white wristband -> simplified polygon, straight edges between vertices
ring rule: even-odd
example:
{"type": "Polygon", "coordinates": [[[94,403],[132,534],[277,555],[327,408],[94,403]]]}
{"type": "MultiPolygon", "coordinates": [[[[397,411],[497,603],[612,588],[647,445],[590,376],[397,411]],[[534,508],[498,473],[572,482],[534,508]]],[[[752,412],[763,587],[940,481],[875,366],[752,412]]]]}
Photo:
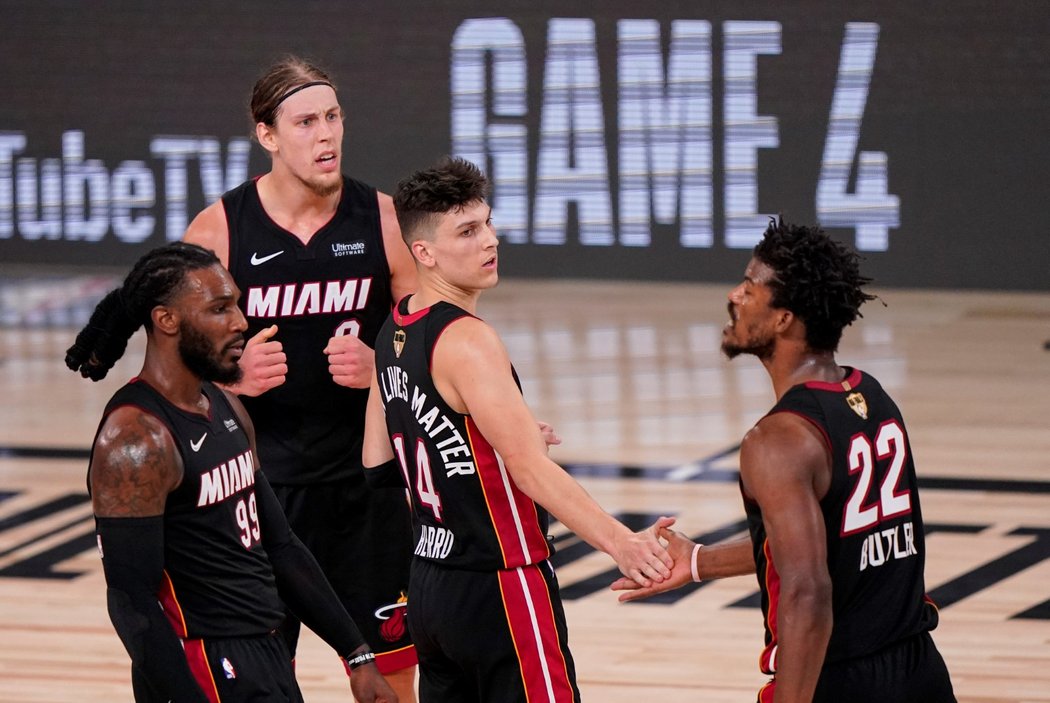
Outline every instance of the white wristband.
{"type": "Polygon", "coordinates": [[[703,545],[697,542],[692,551],[691,560],[691,573],[693,581],[698,583],[701,582],[701,578],[698,572],[698,567],[697,558],[700,550],[703,545]]]}

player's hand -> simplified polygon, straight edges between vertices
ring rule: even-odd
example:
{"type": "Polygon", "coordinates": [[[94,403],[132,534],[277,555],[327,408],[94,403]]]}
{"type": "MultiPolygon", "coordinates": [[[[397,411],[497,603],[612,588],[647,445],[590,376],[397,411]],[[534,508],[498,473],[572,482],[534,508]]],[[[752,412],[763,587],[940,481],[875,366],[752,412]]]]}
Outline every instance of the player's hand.
{"type": "Polygon", "coordinates": [[[613,556],[623,574],[643,587],[650,587],[654,582],[661,582],[670,577],[674,561],[658,538],[660,530],[672,526],[675,522],[675,518],[663,516],[659,518],[653,525],[635,533],[626,532],[625,536],[618,539],[613,556]]]}
{"type": "Polygon", "coordinates": [[[257,396],[285,382],[288,370],[287,359],[281,342],[271,340],[278,330],[277,324],[261,330],[247,341],[238,363],[242,371],[242,379],[227,388],[238,395],[257,396]]]}
{"type": "Polygon", "coordinates": [[[350,677],[350,684],[353,695],[358,703],[398,703],[398,698],[395,692],[379,672],[374,662],[372,662],[355,668],[350,677]]]}
{"type": "Polygon", "coordinates": [[[629,578],[623,577],[614,582],[610,588],[614,591],[623,591],[617,599],[621,602],[643,599],[653,595],[678,588],[692,581],[691,561],[695,544],[682,533],[664,528],[659,533],[661,537],[667,541],[667,550],[674,562],[671,572],[670,578],[658,583],[654,583],[647,587],[640,586],[637,582],[629,578]]]}
{"type": "Polygon", "coordinates": [[[331,338],[323,352],[328,355],[329,371],[334,381],[339,385],[352,388],[369,388],[374,366],[374,351],[354,335],[343,335],[331,338]]]}
{"type": "Polygon", "coordinates": [[[562,440],[557,434],[551,425],[542,421],[538,421],[538,425],[543,439],[547,447],[561,444],[562,440]]]}

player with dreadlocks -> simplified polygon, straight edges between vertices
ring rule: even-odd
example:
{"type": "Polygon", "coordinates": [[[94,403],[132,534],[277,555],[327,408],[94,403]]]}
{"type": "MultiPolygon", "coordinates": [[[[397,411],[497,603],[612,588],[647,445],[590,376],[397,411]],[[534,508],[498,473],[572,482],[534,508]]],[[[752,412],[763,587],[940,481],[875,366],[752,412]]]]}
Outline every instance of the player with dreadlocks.
{"type": "Polygon", "coordinates": [[[744,437],[740,451],[740,483],[751,538],[701,548],[676,531],[664,530],[675,564],[672,579],[645,589],[623,579],[612,585],[629,601],[695,581],[757,572],[765,625],[765,647],[760,657],[761,670],[772,677],[758,695],[758,703],[885,703],[947,703],[955,700],[947,669],[929,633],[937,625],[937,611],[924,594],[924,531],[915,471],[905,423],[895,403],[872,376],[858,369],[839,365],[834,358],[844,329],[861,316],[860,305],[875,298],[862,289],[870,280],[860,274],[857,254],[830,239],[817,227],[794,226],[774,219],[755,248],[742,282],[729,293],[729,322],[723,330],[722,349],[730,359],[744,353],[757,356],[769,373],[778,402],[744,437]]]}
{"type": "Polygon", "coordinates": [[[247,323],[236,302],[240,292],[213,253],[196,245],[176,243],[153,250],[139,260],[120,287],[104,297],[66,355],[66,364],[89,379],[100,380],[123,354],[130,336],[144,325],[148,338],[141,373],[120,389],[107,404],[92,449],[87,477],[107,586],[107,604],[112,623],[131,658],[135,701],[302,701],[285,642],[276,632],[286,604],[356,669],[350,685],[357,700],[374,702],[398,700],[377,669],[362,635],[330,587],[313,557],[292,532],[258,464],[252,424],[237,398],[214,384],[236,382],[247,323]]]}

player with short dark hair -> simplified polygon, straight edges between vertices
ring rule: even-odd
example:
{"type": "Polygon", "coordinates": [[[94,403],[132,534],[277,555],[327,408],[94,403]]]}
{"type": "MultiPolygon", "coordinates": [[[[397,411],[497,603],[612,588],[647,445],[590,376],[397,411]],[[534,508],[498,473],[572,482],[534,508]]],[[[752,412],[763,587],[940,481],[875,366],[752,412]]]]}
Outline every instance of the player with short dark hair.
{"type": "Polygon", "coordinates": [[[655,537],[656,528],[674,523],[662,517],[655,526],[636,534],[605,512],[577,482],[548,458],[544,432],[524,403],[511,362],[495,330],[474,315],[480,293],[498,283],[497,238],[489,215],[486,178],[471,162],[448,158],[433,168],[418,172],[400,182],[394,200],[403,235],[416,261],[420,292],[400,300],[376,340],[376,368],[367,413],[364,460],[369,481],[411,491],[415,544],[410,585],[410,629],[420,657],[420,699],[425,703],[579,701],[579,696],[557,581],[549,559],[553,549],[547,537],[548,511],[590,544],[613,556],[624,573],[645,584],[668,575],[671,562],[655,537]]]}
{"type": "Polygon", "coordinates": [[[140,259],[121,285],[101,301],[67,353],[66,365],[93,380],[100,380],[123,354],[129,337],[142,325],[147,331],[146,355],[140,373],[114,395],[106,407],[92,449],[88,480],[106,581],[109,615],[133,662],[135,701],[302,701],[287,649],[276,629],[283,618],[285,604],[322,636],[355,671],[350,688],[361,701],[397,701],[397,697],[378,672],[365,640],[327,582],[314,559],[291,530],[258,464],[252,424],[237,398],[214,384],[237,382],[246,322],[236,304],[239,292],[213,253],[195,245],[176,243],[152,251],[140,259]]]}
{"type": "Polygon", "coordinates": [[[857,253],[830,239],[820,228],[796,226],[774,219],[755,248],[742,282],[729,293],[729,322],[723,330],[722,348],[728,357],[755,354],[770,375],[778,403],[744,437],[740,451],[740,483],[751,538],[702,548],[674,530],[663,532],[676,562],[670,580],[644,589],[622,579],[612,588],[625,591],[620,600],[640,598],[697,580],[757,572],[766,631],[760,669],[773,677],[758,695],[758,703],[953,703],[955,699],[948,671],[929,633],[938,624],[937,610],[925,595],[924,574],[925,551],[924,530],[915,469],[905,424],[896,404],[873,377],[859,369],[837,365],[835,354],[844,329],[860,316],[860,305],[875,298],[862,289],[870,280],[860,274],[857,253]]]}
{"type": "MultiPolygon", "coordinates": [[[[400,234],[390,196],[342,174],[343,113],[333,80],[319,65],[291,55],[269,67],[255,83],[249,103],[255,138],[271,157],[270,171],[228,192],[194,218],[183,239],[213,250],[244,293],[240,304],[248,322],[248,342],[240,363],[245,378],[229,388],[240,395],[257,429],[260,458],[291,525],[315,557],[377,655],[378,664],[404,701],[414,700],[415,653],[404,622],[412,530],[404,496],[368,490],[361,467],[361,443],[375,337],[396,299],[415,288],[415,270],[400,234]]],[[[292,614],[281,627],[294,658],[299,634],[299,621],[292,614]]]]}

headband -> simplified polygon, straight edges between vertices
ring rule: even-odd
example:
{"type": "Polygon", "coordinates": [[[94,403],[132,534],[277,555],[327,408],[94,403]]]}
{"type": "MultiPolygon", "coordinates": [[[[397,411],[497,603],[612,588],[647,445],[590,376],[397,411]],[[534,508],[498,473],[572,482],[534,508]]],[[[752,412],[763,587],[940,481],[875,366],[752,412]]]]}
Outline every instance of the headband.
{"type": "Polygon", "coordinates": [[[335,90],[335,87],[329,82],[325,80],[315,80],[317,81],[308,82],[291,89],[281,96],[275,105],[275,108],[284,102],[287,98],[300,91],[307,88],[320,85],[325,85],[335,90]]]}

